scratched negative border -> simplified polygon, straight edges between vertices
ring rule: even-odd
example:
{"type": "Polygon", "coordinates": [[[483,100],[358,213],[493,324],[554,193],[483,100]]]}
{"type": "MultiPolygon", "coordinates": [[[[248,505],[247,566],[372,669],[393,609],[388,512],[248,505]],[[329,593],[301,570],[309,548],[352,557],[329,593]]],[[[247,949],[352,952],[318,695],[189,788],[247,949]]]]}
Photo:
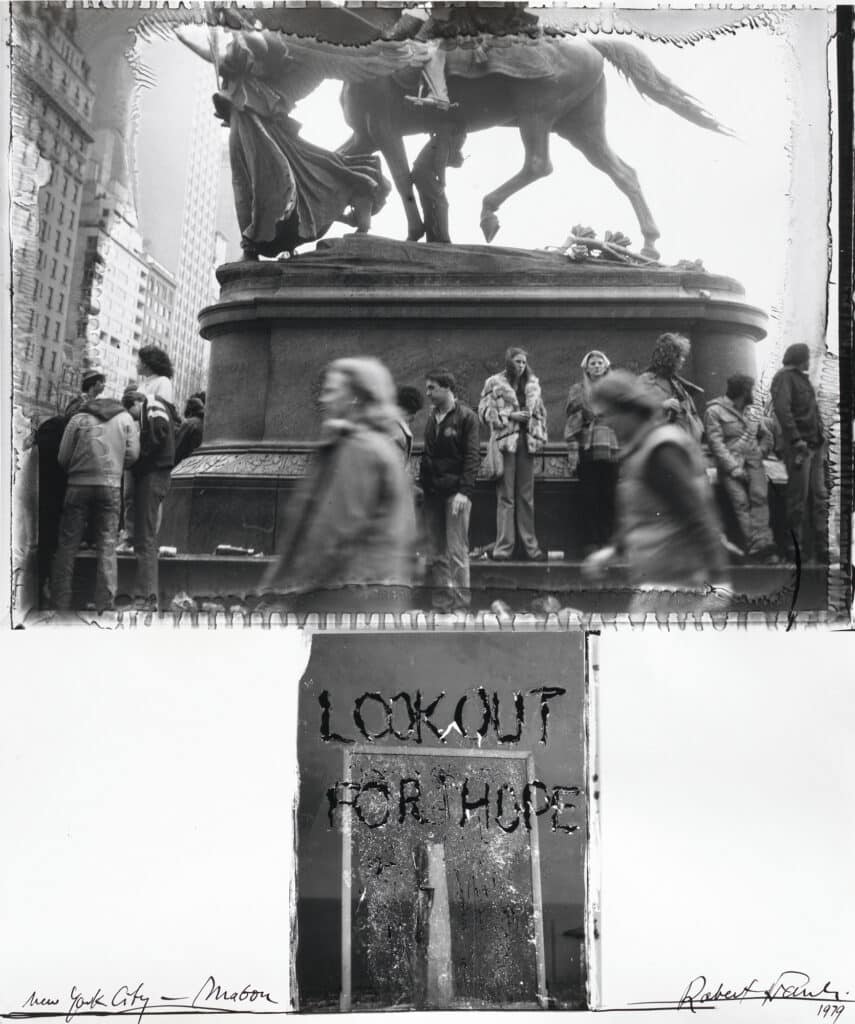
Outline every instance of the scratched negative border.
{"type": "MultiPolygon", "coordinates": [[[[555,562],[508,572],[473,554],[473,611],[445,614],[420,609],[386,614],[292,614],[266,605],[256,593],[265,559],[243,548],[246,558],[161,549],[162,608],[155,612],[120,597],[113,613],[49,611],[40,589],[38,427],[77,393],[83,362],[118,368],[122,345],[138,342],[112,336],[113,309],[99,307],[106,266],[136,238],[148,241],[147,216],[161,213],[145,188],[146,103],[159,83],[152,49],[172,39],[177,25],[204,25],[213,7],[199,3],[105,7],[87,0],[74,6],[75,24],[22,28],[22,6],[1,14],[11,42],[9,247],[12,345],[2,371],[11,382],[9,468],[11,502],[10,619],[14,626],[78,623],[110,628],[303,626],[310,629],[518,630],[635,628],[816,627],[850,624],[852,593],[852,167],[852,10],[754,8],[601,10],[549,4],[535,8],[548,33],[643,47],[656,65],[723,120],[739,125],[778,124],[776,180],[749,202],[752,165],[769,156],[753,137],[719,138],[705,178],[691,160],[705,133],[638,97],[647,85],[622,67],[626,82],[609,68],[610,112],[632,99],[649,129],[647,143],[630,156],[655,184],[657,166],[669,167],[682,179],[698,174],[697,194],[663,195],[679,211],[669,224],[692,224],[691,251],[666,252],[667,228],[662,229],[663,263],[686,272],[724,271],[763,293],[755,310],[765,319],[767,335],[758,346],[757,389],[764,400],[787,345],[807,341],[812,353],[812,375],[829,437],[829,534],[832,564],[771,570],[736,565],[728,584],[733,598],[713,592],[702,612],[675,599],[672,611],[628,613],[629,590],[607,582],[581,587],[555,562]],[[87,147],[108,147],[114,180],[98,165],[109,188],[119,182],[125,234],[104,231],[106,248],[87,264],[91,287],[84,297],[73,245],[81,211],[61,190],[84,184],[87,147]],[[124,55],[128,94],[103,105],[95,78],[91,106],[66,86],[76,54],[103,69],[113,49],[124,55]],[[61,125],[77,120],[83,143],[64,137],[61,125]],[[758,286],[751,275],[769,265],[777,269],[758,286]],[[51,32],[62,50],[48,66],[51,32]],[[762,216],[778,203],[784,220],[762,216]],[[79,292],[62,286],[63,274],[79,292]]],[[[607,223],[593,225],[594,236],[575,235],[586,204],[564,190],[559,211],[534,188],[517,205],[549,209],[551,230],[531,256],[604,263],[610,259],[637,264],[645,258],[607,223]]],[[[266,472],[297,482],[313,447],[303,440],[287,449],[265,441],[252,453],[229,445],[200,449],[173,479],[194,473],[235,492],[266,472]]],[[[313,11],[303,3],[259,4],[229,5],[249,26],[255,22],[312,40],[308,16],[333,19],[358,21],[364,34],[346,47],[351,56],[395,5],[359,3],[313,11]]],[[[551,415],[548,445],[536,463],[540,494],[559,494],[568,474],[561,416],[551,415]]],[[[584,162],[556,137],[552,149],[556,180],[581,181],[584,162]]],[[[562,413],[567,383],[579,373],[575,356],[544,382],[544,397],[562,413]]],[[[499,368],[459,353],[469,399],[475,405],[483,376],[499,368]]],[[[377,234],[403,237],[402,205],[393,191],[378,221],[377,234]]],[[[449,196],[482,195],[481,177],[455,192],[453,176],[489,168],[476,148],[461,170],[449,172],[449,196]]],[[[182,292],[178,262],[165,276],[178,284],[177,301],[191,302],[194,317],[208,300],[182,292]]],[[[94,584],[94,555],[83,551],[76,562],[83,589],[94,584]]],[[[501,210],[509,225],[495,245],[513,245],[514,200],[501,210]]],[[[133,556],[120,556],[119,591],[131,584],[133,556]]],[[[626,200],[617,194],[618,209],[638,238],[626,200]]],[[[535,343],[530,345],[533,368],[542,366],[535,343]]],[[[722,392],[727,372],[711,373],[722,392]]],[[[613,112],[619,137],[627,125],[613,112]]],[[[415,382],[424,367],[409,368],[415,382]]],[[[328,117],[341,117],[334,101],[328,117]]]]}

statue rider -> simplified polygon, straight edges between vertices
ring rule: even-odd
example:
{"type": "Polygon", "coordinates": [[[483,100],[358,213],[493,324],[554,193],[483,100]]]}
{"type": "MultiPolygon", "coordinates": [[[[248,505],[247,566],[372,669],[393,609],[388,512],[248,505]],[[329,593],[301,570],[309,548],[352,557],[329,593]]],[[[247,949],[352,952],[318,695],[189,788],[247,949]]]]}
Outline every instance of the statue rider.
{"type": "MultiPolygon", "coordinates": [[[[442,40],[473,36],[522,34],[537,35],[541,31],[537,16],[525,10],[527,4],[518,2],[498,4],[436,2],[431,5],[429,13],[423,6],[410,5],[391,29],[384,33],[384,38],[394,40],[411,39],[432,43],[431,56],[422,69],[422,81],[418,95],[406,98],[415,104],[432,106],[440,110],[448,110],[453,106],[449,98],[445,73],[446,49],[442,40]]],[[[486,63],[487,57],[483,45],[479,44],[476,59],[486,63]]]]}

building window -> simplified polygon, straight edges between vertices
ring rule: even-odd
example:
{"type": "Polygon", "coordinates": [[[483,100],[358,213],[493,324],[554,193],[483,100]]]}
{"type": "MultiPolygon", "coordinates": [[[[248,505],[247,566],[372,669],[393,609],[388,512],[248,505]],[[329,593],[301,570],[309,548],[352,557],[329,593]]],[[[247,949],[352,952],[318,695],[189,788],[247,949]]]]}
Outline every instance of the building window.
{"type": "Polygon", "coordinates": [[[62,278],[61,282],[64,286],[67,282],[68,272],[68,266],[67,264],[63,266],[62,278]]]}
{"type": "Polygon", "coordinates": [[[42,382],[40,377],[36,377],[35,383],[34,397],[37,401],[40,397],[41,386],[42,382]]]}
{"type": "Polygon", "coordinates": [[[54,385],[53,381],[48,381],[46,399],[49,403],[53,396],[54,389],[54,385]]]}
{"type": "Polygon", "coordinates": [[[51,358],[51,364],[50,368],[52,372],[56,370],[57,352],[53,351],[51,358]]]}
{"type": "Polygon", "coordinates": [[[38,254],[36,266],[37,270],[40,270],[44,268],[46,261],[44,250],[40,250],[38,254]]]}
{"type": "Polygon", "coordinates": [[[44,346],[40,346],[40,355],[38,364],[39,368],[44,368],[44,362],[46,351],[44,346]]]}
{"type": "Polygon", "coordinates": [[[47,308],[52,310],[53,296],[53,287],[48,287],[47,308]]]}
{"type": "Polygon", "coordinates": [[[59,313],[63,313],[64,309],[65,295],[61,292],[58,299],[57,309],[59,313]]]}
{"type": "Polygon", "coordinates": [[[52,263],[50,275],[53,280],[56,276],[58,262],[58,258],[53,258],[52,263]]]}
{"type": "Polygon", "coordinates": [[[61,321],[57,320],[54,326],[54,341],[58,343],[60,339],[60,335],[61,321]]]}
{"type": "Polygon", "coordinates": [[[25,358],[28,360],[32,359],[34,351],[34,343],[31,337],[27,342],[25,348],[25,358]]]}
{"type": "Polygon", "coordinates": [[[70,257],[71,243],[72,240],[70,236],[66,241],[65,256],[70,257]]]}

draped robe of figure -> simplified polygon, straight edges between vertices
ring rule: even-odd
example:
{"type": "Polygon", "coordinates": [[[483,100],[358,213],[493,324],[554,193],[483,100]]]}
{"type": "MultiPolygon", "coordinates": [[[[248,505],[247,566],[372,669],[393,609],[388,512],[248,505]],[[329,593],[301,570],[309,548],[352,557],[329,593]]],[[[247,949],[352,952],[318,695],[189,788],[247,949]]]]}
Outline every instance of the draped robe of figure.
{"type": "Polygon", "coordinates": [[[275,32],[265,31],[234,33],[219,66],[222,86],[214,101],[217,112],[230,127],[229,146],[236,212],[247,254],[273,256],[320,237],[358,200],[368,203],[373,214],[383,205],[390,188],[381,173],[379,159],[374,156],[342,156],[300,138],[300,124],[289,116],[296,102],[324,80],[324,70],[312,71],[294,60],[289,52],[294,46],[275,32]]]}

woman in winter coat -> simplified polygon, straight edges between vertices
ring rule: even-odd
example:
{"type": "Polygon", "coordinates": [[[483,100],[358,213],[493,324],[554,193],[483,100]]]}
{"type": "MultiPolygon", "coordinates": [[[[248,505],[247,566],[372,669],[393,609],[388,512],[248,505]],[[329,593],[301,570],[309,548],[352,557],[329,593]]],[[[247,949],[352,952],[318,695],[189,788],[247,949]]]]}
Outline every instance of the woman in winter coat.
{"type": "Polygon", "coordinates": [[[619,445],[614,431],[593,409],[591,395],[593,385],[607,376],[610,370],[610,361],[604,353],[593,349],[585,355],[581,363],[583,373],[581,381],[572,385],[569,391],[565,411],[567,417],[564,434],[568,449],[568,462],[571,475],[578,475],[581,504],[584,546],[586,554],[606,545],[611,537],[614,527],[619,445]]]}
{"type": "Polygon", "coordinates": [[[288,526],[277,563],[263,579],[262,591],[286,596],[288,605],[298,611],[397,611],[408,607],[413,558],[414,516],[411,486],[394,439],[399,412],[395,404],[395,388],[389,371],[376,359],[356,358],[336,360],[327,367],[320,398],[324,420],[320,446],[288,510],[288,526]]]}
{"type": "Polygon", "coordinates": [[[505,353],[505,370],[488,378],[482,390],[478,410],[480,420],[491,428],[491,444],[496,445],[502,460],[502,472],[497,483],[497,534],[492,556],[496,560],[509,560],[513,555],[517,536],[528,558],[535,561],[545,561],[547,556],[540,548],[535,534],[534,515],[534,456],[542,450],[547,438],[547,421],[539,381],[529,367],[525,350],[514,346],[505,353]]]}

